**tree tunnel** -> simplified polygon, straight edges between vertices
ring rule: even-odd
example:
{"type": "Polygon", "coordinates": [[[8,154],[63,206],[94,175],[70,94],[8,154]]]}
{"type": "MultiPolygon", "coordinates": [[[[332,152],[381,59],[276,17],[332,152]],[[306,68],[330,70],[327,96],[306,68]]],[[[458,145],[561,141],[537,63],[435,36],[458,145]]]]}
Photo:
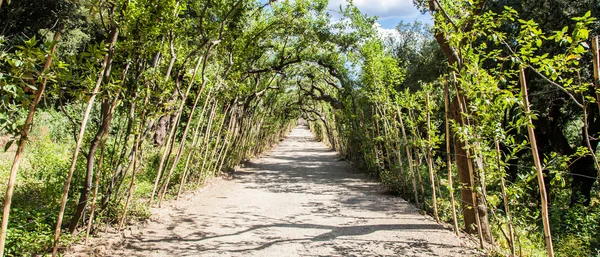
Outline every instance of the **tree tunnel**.
{"type": "MultiPolygon", "coordinates": [[[[98,0],[0,1],[0,142],[12,153],[10,161],[0,162],[7,179],[0,242],[0,255],[52,251],[54,255],[70,241],[65,234],[93,233],[104,223],[122,229],[130,219],[143,216],[149,205],[160,207],[165,200],[202,186],[208,179],[234,170],[237,165],[272,148],[303,118],[316,136],[356,167],[380,180],[387,189],[410,201],[439,222],[451,222],[454,230],[477,234],[480,244],[498,244],[516,254],[515,231],[533,233],[525,241],[537,247],[544,236],[549,255],[553,252],[549,221],[562,237],[554,240],[562,250],[577,233],[559,221],[563,214],[576,220],[590,213],[598,216],[598,160],[596,156],[600,128],[598,116],[598,40],[587,40],[598,33],[598,6],[584,1],[558,23],[536,23],[535,7],[509,1],[413,1],[419,8],[434,17],[432,26],[399,24],[393,37],[384,36],[375,18],[364,14],[352,2],[330,11],[327,0],[266,1],[244,0],[98,0]],[[24,226],[41,247],[32,250],[21,245],[18,236],[24,226]]],[[[586,236],[594,239],[599,230],[585,230],[586,236]]],[[[599,245],[597,240],[588,245],[587,251],[599,245]]]]}

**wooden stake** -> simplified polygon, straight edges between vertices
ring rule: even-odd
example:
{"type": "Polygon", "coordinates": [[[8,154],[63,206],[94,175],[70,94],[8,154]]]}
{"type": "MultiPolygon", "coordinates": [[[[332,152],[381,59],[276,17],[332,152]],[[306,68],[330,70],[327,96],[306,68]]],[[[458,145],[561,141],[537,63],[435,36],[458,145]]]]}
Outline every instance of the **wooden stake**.
{"type": "Polygon", "coordinates": [[[597,93],[596,91],[596,100],[599,107],[600,109],[600,53],[599,40],[599,36],[596,36],[592,38],[592,48],[593,60],[594,82],[597,93]]]}
{"type": "Polygon", "coordinates": [[[449,94],[448,83],[444,83],[444,91],[445,113],[445,128],[446,152],[447,156],[446,165],[448,176],[448,183],[450,198],[450,203],[452,208],[452,212],[453,226],[455,233],[458,237],[459,231],[455,204],[454,193],[452,175],[451,160],[450,135],[449,112],[449,94]]]}
{"type": "Polygon", "coordinates": [[[408,142],[402,117],[398,104],[396,102],[396,110],[399,117],[402,132],[403,138],[405,145],[405,150],[407,154],[407,156],[409,167],[409,171],[412,178],[413,188],[414,193],[415,197],[416,206],[418,207],[420,206],[418,198],[418,194],[416,180],[414,173],[414,170],[412,156],[408,142]]]}
{"type": "Polygon", "coordinates": [[[92,222],[94,217],[95,211],[98,192],[99,187],[100,177],[102,170],[104,155],[105,151],[106,137],[107,135],[105,134],[101,142],[101,149],[100,156],[98,162],[98,167],[94,184],[94,189],[91,206],[90,212],[90,216],[87,223],[86,229],[86,233],[84,243],[86,245],[88,245],[88,240],[92,225],[92,222]]]}
{"type": "MultiPolygon", "coordinates": [[[[419,148],[417,144],[413,144],[413,147],[414,159],[416,162],[415,168],[416,167],[415,171],[418,179],[419,187],[421,191],[422,205],[422,209],[425,210],[426,206],[426,202],[424,186],[422,177],[421,172],[421,156],[419,153],[419,148]]],[[[412,126],[412,132],[416,142],[421,142],[421,139],[416,128],[412,126]]],[[[408,110],[409,116],[409,118],[413,120],[413,121],[417,121],[417,119],[415,118],[411,109],[408,110]]]]}
{"type": "Polygon", "coordinates": [[[501,192],[505,208],[505,214],[507,218],[508,222],[508,226],[509,236],[510,241],[508,242],[511,249],[511,255],[516,257],[515,245],[515,241],[512,221],[510,212],[509,203],[506,191],[506,187],[505,182],[503,168],[501,164],[501,155],[499,141],[495,138],[496,153],[497,157],[496,158],[498,170],[501,171],[501,192]]]}
{"type": "Polygon", "coordinates": [[[431,136],[432,131],[431,126],[430,117],[429,96],[429,92],[430,91],[426,90],[426,110],[427,132],[427,157],[429,173],[431,185],[432,195],[432,201],[434,212],[434,217],[438,223],[439,221],[438,211],[437,204],[437,199],[436,195],[435,180],[433,164],[433,159],[432,148],[433,148],[431,136]]]}
{"type": "Polygon", "coordinates": [[[532,149],[532,153],[538,181],[541,200],[542,212],[542,217],[544,233],[547,251],[549,257],[553,257],[554,255],[549,219],[548,204],[542,167],[539,155],[531,117],[531,113],[529,105],[526,81],[525,73],[523,68],[520,68],[519,73],[519,77],[521,85],[524,108],[528,121],[527,128],[530,140],[530,144],[532,149]]]}
{"type": "MultiPolygon", "coordinates": [[[[467,161],[467,166],[469,174],[469,179],[471,195],[472,200],[471,204],[474,210],[479,240],[480,248],[484,248],[484,239],[482,228],[482,223],[480,217],[478,202],[478,197],[476,188],[475,183],[475,175],[471,154],[471,150],[467,140],[464,145],[468,148],[465,149],[467,161]]],[[[463,116],[467,107],[465,102],[466,100],[461,101],[462,97],[457,89],[457,97],[459,106],[461,113],[460,115],[461,119],[461,124],[468,125],[465,121],[463,116]]]]}
{"type": "Polygon", "coordinates": [[[103,77],[110,62],[112,62],[112,56],[111,52],[114,52],[114,48],[117,40],[119,31],[118,28],[114,28],[111,34],[110,40],[109,53],[105,54],[103,63],[96,84],[88,101],[81,124],[71,164],[67,177],[62,197],[60,210],[59,211],[57,222],[55,230],[54,243],[52,255],[54,257],[57,255],[61,230],[62,221],[68,198],[68,194],[72,178],[75,168],[79,152],[83,143],[84,135],[87,124],[93,104],[102,84],[103,77]]]}
{"type": "MultiPolygon", "coordinates": [[[[158,187],[165,163],[165,161],[168,166],[170,156],[174,145],[175,139],[175,134],[179,125],[181,117],[187,98],[194,83],[192,79],[183,95],[177,111],[175,114],[175,120],[172,125],[170,131],[168,139],[160,161],[158,169],[157,174],[149,202],[152,203],[158,187]]],[[[193,77],[195,78],[197,72],[199,67],[202,62],[202,58],[199,58],[195,67],[193,77]]],[[[170,75],[168,71],[167,76],[170,75]]],[[[187,129],[190,126],[186,126],[187,129]]]]}
{"type": "MultiPolygon", "coordinates": [[[[394,140],[394,150],[398,159],[398,164],[400,169],[399,171],[400,173],[402,190],[403,190],[407,187],[406,182],[407,184],[403,163],[403,158],[401,152],[401,148],[399,140],[394,140]]],[[[400,138],[399,133],[399,128],[396,126],[391,126],[394,130],[394,138],[398,139],[400,138]]],[[[395,120],[395,117],[393,117],[393,120],[395,120]]]]}
{"type": "MultiPolygon", "coordinates": [[[[198,171],[200,174],[199,178],[197,182],[196,187],[199,187],[201,182],[203,182],[205,173],[204,170],[206,164],[206,160],[209,149],[209,144],[210,136],[209,138],[212,128],[212,124],[214,119],[216,107],[218,102],[219,101],[215,100],[211,109],[211,110],[207,127],[205,131],[204,140],[204,146],[201,153],[202,159],[202,165],[200,169],[198,171]]],[[[198,163],[197,161],[196,166],[198,163]]]]}
{"type": "Polygon", "coordinates": [[[202,110],[200,114],[199,119],[194,129],[193,140],[192,144],[188,153],[184,167],[179,189],[176,198],[178,200],[183,190],[187,176],[189,164],[191,160],[195,149],[199,141],[200,135],[200,129],[204,121],[205,112],[209,102],[212,91],[212,87],[207,94],[206,98],[205,98],[202,110]]]}
{"type": "MultiPolygon", "coordinates": [[[[141,136],[141,135],[142,134],[138,135],[134,146],[133,153],[133,166],[132,175],[129,188],[129,193],[126,200],[123,213],[122,213],[118,226],[118,227],[119,232],[122,228],[128,209],[129,205],[134,193],[135,180],[138,167],[137,154],[139,148],[139,144],[141,136]]],[[[137,132],[140,133],[141,129],[137,132]]]]}

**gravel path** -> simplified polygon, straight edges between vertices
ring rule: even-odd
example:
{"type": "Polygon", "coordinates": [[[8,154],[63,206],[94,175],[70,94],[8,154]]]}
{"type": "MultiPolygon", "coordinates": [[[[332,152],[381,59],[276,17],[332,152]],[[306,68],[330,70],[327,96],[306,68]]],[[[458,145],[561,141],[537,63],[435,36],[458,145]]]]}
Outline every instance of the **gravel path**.
{"type": "MultiPolygon", "coordinates": [[[[298,127],[268,155],[252,161],[236,172],[231,180],[219,179],[205,189],[177,201],[171,201],[167,207],[153,210],[153,219],[142,228],[134,229],[127,233],[123,242],[102,248],[97,238],[92,253],[79,250],[79,255],[128,256],[364,256],[472,256],[476,254],[449,230],[434,222],[432,218],[419,214],[415,208],[404,200],[384,194],[383,188],[354,169],[321,143],[314,140],[310,132],[304,127],[298,127]]],[[[105,243],[111,240],[105,238],[99,240],[105,243]]]]}

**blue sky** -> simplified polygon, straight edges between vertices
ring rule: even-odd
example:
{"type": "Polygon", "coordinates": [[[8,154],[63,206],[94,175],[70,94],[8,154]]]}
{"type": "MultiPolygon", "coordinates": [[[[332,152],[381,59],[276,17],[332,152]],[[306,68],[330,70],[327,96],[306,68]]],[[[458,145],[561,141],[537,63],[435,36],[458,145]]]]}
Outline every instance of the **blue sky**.
{"type": "MultiPolygon", "coordinates": [[[[378,22],[383,29],[394,29],[401,20],[410,23],[416,20],[426,23],[433,24],[430,14],[421,14],[414,6],[412,0],[353,0],[354,4],[364,13],[368,14],[370,16],[378,16],[378,22]]],[[[347,4],[347,0],[329,0],[329,5],[328,9],[331,10],[335,18],[335,12],[339,10],[339,6],[347,4]]],[[[262,3],[268,2],[268,0],[258,0],[262,3]]]]}
{"type": "MultiPolygon", "coordinates": [[[[413,4],[413,0],[353,0],[354,4],[363,12],[371,16],[378,16],[378,22],[383,29],[393,29],[401,20],[410,23],[416,20],[427,23],[432,24],[432,20],[429,14],[422,15],[413,4]]],[[[347,0],[329,0],[329,8],[332,10],[339,10],[340,4],[346,4],[347,0]]]]}

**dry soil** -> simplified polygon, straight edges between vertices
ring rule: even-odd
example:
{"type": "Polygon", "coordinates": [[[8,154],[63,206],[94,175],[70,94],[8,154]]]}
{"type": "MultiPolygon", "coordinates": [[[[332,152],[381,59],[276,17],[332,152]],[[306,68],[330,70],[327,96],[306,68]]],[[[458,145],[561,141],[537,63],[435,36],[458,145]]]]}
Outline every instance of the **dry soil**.
{"type": "Polygon", "coordinates": [[[418,210],[406,201],[386,194],[382,186],[360,173],[320,142],[315,141],[309,130],[304,127],[298,127],[272,151],[265,156],[253,160],[235,172],[232,179],[218,179],[207,187],[159,209],[153,208],[151,221],[143,226],[130,229],[119,235],[105,234],[99,239],[93,239],[90,247],[77,246],[67,255],[76,256],[273,256],[281,257],[288,256],[472,256],[478,254],[449,229],[436,223],[431,217],[419,214],[418,210]]]}

